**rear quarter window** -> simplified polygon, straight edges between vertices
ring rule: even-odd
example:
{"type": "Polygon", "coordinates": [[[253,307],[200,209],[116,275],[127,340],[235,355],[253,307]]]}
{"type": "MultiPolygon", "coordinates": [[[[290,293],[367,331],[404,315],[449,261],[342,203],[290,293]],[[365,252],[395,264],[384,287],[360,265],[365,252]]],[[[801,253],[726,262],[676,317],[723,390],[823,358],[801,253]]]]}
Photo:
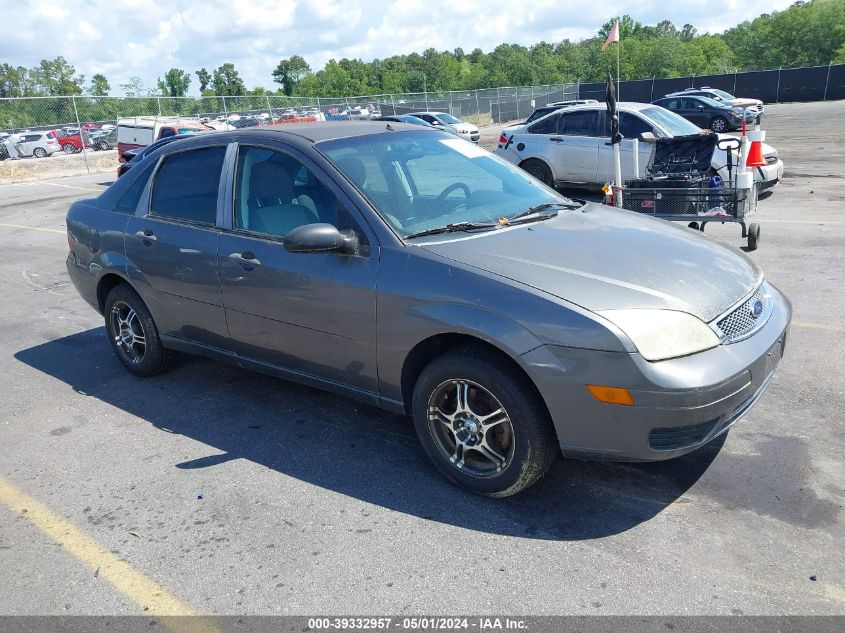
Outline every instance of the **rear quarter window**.
{"type": "Polygon", "coordinates": [[[123,178],[131,179],[132,183],[115,204],[114,210],[118,212],[132,214],[136,211],[142,195],[157,162],[153,161],[142,169],[136,167],[123,176],[123,178]]]}

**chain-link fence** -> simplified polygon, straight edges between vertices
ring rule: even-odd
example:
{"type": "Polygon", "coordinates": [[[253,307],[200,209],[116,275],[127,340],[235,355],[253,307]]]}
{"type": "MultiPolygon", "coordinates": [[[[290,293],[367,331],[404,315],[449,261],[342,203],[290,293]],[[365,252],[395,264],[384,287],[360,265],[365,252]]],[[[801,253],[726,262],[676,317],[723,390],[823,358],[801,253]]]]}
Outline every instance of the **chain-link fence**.
{"type": "MultiPolygon", "coordinates": [[[[107,150],[117,145],[115,127],[119,119],[130,117],[166,117],[168,121],[191,119],[219,128],[227,129],[286,122],[357,118],[425,111],[445,112],[479,125],[526,119],[535,108],[554,102],[582,98],[604,99],[604,84],[567,83],[541,86],[507,87],[462,91],[406,93],[342,97],[288,97],[275,95],[190,97],[32,97],[0,99],[0,161],[12,155],[41,157],[61,152],[68,154],[107,150]],[[56,138],[47,147],[44,132],[56,138]]],[[[680,90],[695,85],[709,85],[770,102],[783,100],[804,101],[845,98],[845,65],[830,65],[821,67],[771,70],[713,76],[620,81],[619,94],[623,100],[648,102],[672,90],[680,90]]]]}

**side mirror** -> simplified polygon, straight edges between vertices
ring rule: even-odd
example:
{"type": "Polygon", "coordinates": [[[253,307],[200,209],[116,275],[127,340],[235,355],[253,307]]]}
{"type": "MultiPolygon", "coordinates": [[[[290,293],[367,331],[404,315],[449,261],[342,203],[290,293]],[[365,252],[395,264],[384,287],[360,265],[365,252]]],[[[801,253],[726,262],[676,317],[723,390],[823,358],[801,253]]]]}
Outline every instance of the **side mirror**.
{"type": "Polygon", "coordinates": [[[284,246],[287,251],[294,253],[342,252],[346,249],[348,240],[339,231],[335,226],[325,223],[314,223],[300,226],[290,231],[284,239],[284,246]]]}
{"type": "Polygon", "coordinates": [[[656,143],[657,137],[651,132],[644,132],[639,135],[639,141],[646,143],[656,143]]]}

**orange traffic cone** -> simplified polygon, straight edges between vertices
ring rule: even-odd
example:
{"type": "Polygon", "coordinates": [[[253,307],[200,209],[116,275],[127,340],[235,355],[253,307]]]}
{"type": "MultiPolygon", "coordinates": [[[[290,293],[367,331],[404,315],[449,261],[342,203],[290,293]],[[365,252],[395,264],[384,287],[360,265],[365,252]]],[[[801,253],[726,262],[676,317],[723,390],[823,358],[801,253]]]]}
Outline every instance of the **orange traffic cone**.
{"type": "Polygon", "coordinates": [[[761,131],[748,131],[748,137],[751,142],[747,159],[746,164],[747,167],[758,167],[766,165],[766,161],[763,155],[762,146],[762,142],[765,138],[765,132],[761,131]]]}

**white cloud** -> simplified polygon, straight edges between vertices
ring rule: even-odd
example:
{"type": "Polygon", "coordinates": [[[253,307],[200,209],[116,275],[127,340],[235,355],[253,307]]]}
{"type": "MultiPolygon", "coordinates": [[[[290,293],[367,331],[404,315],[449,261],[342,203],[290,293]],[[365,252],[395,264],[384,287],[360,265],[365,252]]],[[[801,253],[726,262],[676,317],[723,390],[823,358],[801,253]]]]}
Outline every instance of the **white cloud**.
{"type": "Polygon", "coordinates": [[[149,87],[172,66],[192,72],[202,67],[212,70],[225,62],[233,62],[249,87],[273,85],[270,73],[281,58],[302,54],[316,71],[330,58],[359,57],[367,60],[434,47],[440,50],[462,47],[467,52],[477,47],[488,51],[501,42],[529,44],[539,41],[576,40],[591,36],[611,17],[626,12],[645,24],[668,18],[679,27],[690,22],[702,32],[718,32],[761,13],[786,8],[791,0],[688,0],[670,5],[652,0],[613,1],[600,4],[583,0],[233,0],[77,0],[39,0],[35,2],[0,0],[0,13],[13,28],[6,28],[0,41],[0,61],[30,67],[42,59],[62,55],[87,77],[99,72],[107,76],[114,91],[132,75],[140,76],[149,87]]]}

